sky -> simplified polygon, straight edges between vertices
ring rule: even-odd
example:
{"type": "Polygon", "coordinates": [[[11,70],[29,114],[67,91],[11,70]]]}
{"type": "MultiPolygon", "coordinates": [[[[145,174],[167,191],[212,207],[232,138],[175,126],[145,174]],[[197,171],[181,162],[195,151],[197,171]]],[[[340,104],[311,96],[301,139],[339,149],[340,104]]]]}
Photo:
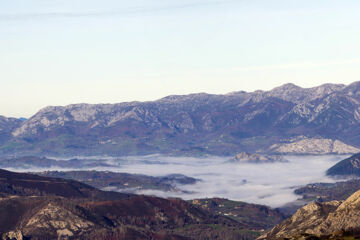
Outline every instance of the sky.
{"type": "Polygon", "coordinates": [[[360,80],[360,13],[360,1],[352,0],[170,0],[0,0],[0,114],[9,117],[29,117],[45,106],[79,103],[113,103],[138,100],[142,101],[155,100],[168,95],[202,92],[217,94],[239,91],[269,90],[277,86],[290,82],[303,87],[311,87],[326,83],[349,83],[360,80]]]}

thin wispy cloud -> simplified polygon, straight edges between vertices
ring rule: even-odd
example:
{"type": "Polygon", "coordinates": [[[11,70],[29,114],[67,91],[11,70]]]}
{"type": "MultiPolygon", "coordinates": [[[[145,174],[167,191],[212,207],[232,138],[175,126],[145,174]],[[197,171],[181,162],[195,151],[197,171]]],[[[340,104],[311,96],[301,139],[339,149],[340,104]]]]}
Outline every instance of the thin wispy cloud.
{"type": "MultiPolygon", "coordinates": [[[[289,70],[306,69],[315,68],[328,67],[346,65],[356,64],[360,64],[360,59],[356,58],[358,59],[342,59],[338,60],[314,61],[300,62],[290,63],[278,64],[270,65],[252,66],[236,67],[230,68],[210,69],[210,70],[215,71],[232,71],[236,72],[247,71],[257,71],[278,70],[289,70]]],[[[209,71],[209,70],[205,70],[205,71],[209,71]]]]}
{"type": "Polygon", "coordinates": [[[230,0],[228,1],[207,1],[185,4],[169,5],[165,6],[151,7],[137,7],[127,8],[109,11],[99,11],[77,12],[36,12],[30,13],[0,14],[0,21],[12,21],[27,20],[49,18],[72,18],[95,17],[108,17],[125,15],[140,14],[149,14],[180,10],[185,9],[199,8],[202,7],[220,5],[224,5],[232,3],[240,2],[242,0],[230,0]]]}

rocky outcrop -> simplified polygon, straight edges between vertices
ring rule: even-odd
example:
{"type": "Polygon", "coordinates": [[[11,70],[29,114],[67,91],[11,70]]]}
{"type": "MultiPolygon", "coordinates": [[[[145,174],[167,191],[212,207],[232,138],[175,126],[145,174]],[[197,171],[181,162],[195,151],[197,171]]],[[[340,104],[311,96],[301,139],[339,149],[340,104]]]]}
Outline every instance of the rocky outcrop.
{"type": "Polygon", "coordinates": [[[270,152],[286,154],[352,154],[360,152],[360,148],[355,147],[344,143],[338,140],[327,139],[319,138],[306,138],[300,139],[296,138],[298,139],[293,140],[288,143],[281,143],[272,145],[269,149],[270,152]]]}
{"type": "Polygon", "coordinates": [[[246,163],[264,163],[283,162],[287,162],[282,156],[274,155],[265,155],[254,153],[255,154],[251,154],[244,152],[240,152],[242,153],[238,153],[232,161],[231,159],[231,162],[246,163]]]}
{"type": "Polygon", "coordinates": [[[354,236],[360,235],[360,191],[357,191],[347,199],[344,201],[334,201],[322,203],[316,203],[318,202],[311,203],[299,209],[293,216],[282,223],[276,226],[269,232],[257,239],[269,240],[274,239],[288,239],[292,240],[299,239],[315,239],[314,237],[325,239],[330,239],[331,235],[335,239],[344,239],[335,237],[354,236]]]}
{"type": "Polygon", "coordinates": [[[10,232],[3,234],[2,239],[5,240],[23,240],[23,235],[21,231],[10,231],[10,232]]]}
{"type": "Polygon", "coordinates": [[[70,211],[51,202],[45,206],[24,223],[25,226],[22,229],[23,234],[27,236],[31,236],[36,235],[40,232],[45,232],[51,229],[54,235],[56,235],[59,240],[63,237],[70,237],[76,234],[82,234],[80,233],[91,229],[95,224],[91,222],[76,215],[70,211]]]}

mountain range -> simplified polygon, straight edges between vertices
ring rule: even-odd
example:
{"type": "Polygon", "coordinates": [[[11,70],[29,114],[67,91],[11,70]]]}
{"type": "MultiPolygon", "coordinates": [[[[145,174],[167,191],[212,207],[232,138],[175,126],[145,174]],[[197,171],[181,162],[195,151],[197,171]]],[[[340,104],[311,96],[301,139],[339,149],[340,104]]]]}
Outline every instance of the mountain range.
{"type": "Polygon", "coordinates": [[[132,102],[113,104],[76,104],[65,106],[53,106],[45,107],[27,120],[20,119],[0,117],[0,154],[5,155],[43,154],[52,155],[72,155],[76,154],[91,155],[105,154],[114,155],[131,155],[156,153],[186,155],[201,155],[205,154],[224,155],[235,154],[239,152],[257,152],[279,154],[291,153],[296,154],[339,154],[360,152],[360,82],[355,82],[349,85],[327,84],[311,88],[302,88],[292,84],[286,84],[268,91],[243,92],[243,91],[220,95],[207,94],[203,93],[186,95],[169,96],[156,101],[142,102],[132,102]]]}

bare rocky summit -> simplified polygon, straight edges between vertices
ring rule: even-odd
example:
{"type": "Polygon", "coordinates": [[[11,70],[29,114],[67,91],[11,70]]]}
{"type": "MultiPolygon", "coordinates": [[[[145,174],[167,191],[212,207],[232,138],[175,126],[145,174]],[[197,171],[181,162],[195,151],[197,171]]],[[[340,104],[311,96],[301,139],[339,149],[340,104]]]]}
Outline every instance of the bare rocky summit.
{"type": "Polygon", "coordinates": [[[299,239],[347,239],[344,237],[349,237],[348,239],[357,239],[360,235],[360,191],[357,191],[344,201],[334,201],[321,203],[317,202],[311,203],[299,209],[293,216],[282,223],[274,227],[272,230],[258,238],[259,240],[284,239],[294,240],[299,239]]]}
{"type": "Polygon", "coordinates": [[[276,155],[265,155],[256,153],[252,154],[251,154],[244,152],[240,152],[242,153],[238,153],[232,161],[231,159],[232,162],[247,163],[265,163],[282,162],[286,162],[286,161],[282,156],[276,155]]]}
{"type": "Polygon", "coordinates": [[[288,142],[284,143],[280,143],[272,145],[269,149],[270,151],[275,153],[290,154],[352,154],[360,152],[360,148],[357,148],[346,144],[338,140],[327,139],[319,138],[297,138],[293,140],[292,139],[288,142]]]}

